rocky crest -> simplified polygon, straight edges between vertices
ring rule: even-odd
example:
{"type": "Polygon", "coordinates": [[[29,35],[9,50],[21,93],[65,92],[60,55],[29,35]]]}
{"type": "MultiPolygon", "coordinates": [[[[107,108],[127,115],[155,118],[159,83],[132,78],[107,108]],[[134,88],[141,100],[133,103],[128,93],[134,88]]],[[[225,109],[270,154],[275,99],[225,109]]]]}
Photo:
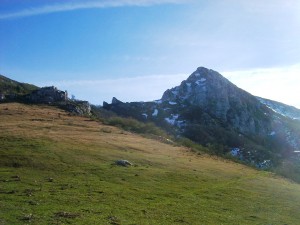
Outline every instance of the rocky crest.
{"type": "Polygon", "coordinates": [[[29,94],[24,97],[29,101],[33,103],[47,103],[49,104],[57,102],[64,102],[68,100],[68,95],[67,91],[61,91],[56,88],[57,87],[51,86],[49,87],[45,87],[35,90],[29,94]]]}
{"type": "Polygon", "coordinates": [[[57,106],[64,109],[69,112],[77,115],[84,116],[91,114],[91,107],[88,101],[69,100],[67,91],[62,91],[57,88],[53,86],[40,88],[36,86],[30,84],[22,83],[15,81],[1,75],[0,76],[0,102],[18,102],[34,104],[48,104],[57,106]]]}
{"type": "Polygon", "coordinates": [[[248,134],[267,134],[271,129],[268,123],[268,117],[266,113],[270,111],[253,96],[233,84],[217,72],[201,67],[199,67],[188,79],[182,82],[181,85],[166,91],[163,95],[162,101],[176,102],[177,104],[200,107],[200,108],[211,116],[221,121],[221,122],[229,124],[243,133],[248,134]]]}

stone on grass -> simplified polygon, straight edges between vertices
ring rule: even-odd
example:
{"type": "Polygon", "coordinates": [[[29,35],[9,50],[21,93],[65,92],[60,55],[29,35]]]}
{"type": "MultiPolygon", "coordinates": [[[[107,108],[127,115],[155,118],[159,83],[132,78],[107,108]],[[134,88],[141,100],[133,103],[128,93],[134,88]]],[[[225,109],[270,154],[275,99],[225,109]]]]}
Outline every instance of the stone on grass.
{"type": "Polygon", "coordinates": [[[123,166],[126,167],[134,165],[133,164],[127,160],[118,160],[114,162],[116,163],[115,164],[119,166],[123,166]]]}

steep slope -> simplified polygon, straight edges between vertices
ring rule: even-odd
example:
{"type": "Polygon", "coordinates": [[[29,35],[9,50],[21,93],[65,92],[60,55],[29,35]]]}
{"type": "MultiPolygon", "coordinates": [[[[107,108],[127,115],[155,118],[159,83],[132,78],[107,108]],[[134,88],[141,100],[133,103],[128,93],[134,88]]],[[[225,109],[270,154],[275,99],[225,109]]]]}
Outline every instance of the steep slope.
{"type": "Polygon", "coordinates": [[[297,224],[300,220],[299,210],[300,204],[300,186],[266,172],[258,171],[236,163],[191,152],[185,148],[166,144],[134,134],[81,117],[69,116],[67,112],[48,106],[14,104],[0,104],[0,218],[0,224],[121,224],[125,225],[134,224],[154,225],[202,224],[297,224]],[[127,159],[135,165],[127,168],[114,165],[114,161],[120,159],[127,159]]]}
{"type": "Polygon", "coordinates": [[[300,148],[300,122],[293,121],[277,113],[265,104],[262,104],[256,97],[237,87],[217,72],[203,67],[200,67],[178,86],[166,91],[160,100],[153,102],[147,102],[123,103],[114,98],[111,104],[104,103],[103,108],[114,111],[120,115],[133,117],[145,121],[151,121],[162,127],[177,136],[182,136],[207,146],[210,146],[213,151],[219,154],[231,153],[240,159],[259,167],[266,168],[275,166],[281,163],[283,159],[297,157],[296,151],[300,148]],[[236,151],[231,152],[232,148],[236,151]]]}
{"type": "Polygon", "coordinates": [[[181,85],[166,91],[163,95],[162,101],[174,102],[183,106],[194,106],[199,107],[208,114],[211,118],[215,118],[222,122],[227,123],[236,128],[241,132],[247,134],[265,134],[270,131],[270,127],[268,123],[268,116],[263,113],[268,112],[268,111],[264,106],[258,102],[256,98],[252,96],[248,93],[240,89],[216,72],[202,67],[200,67],[186,80],[181,83],[181,85]]]}
{"type": "Polygon", "coordinates": [[[257,98],[260,102],[264,104],[275,112],[291,119],[296,120],[300,120],[300,109],[299,109],[295,107],[291,106],[275,101],[258,97],[257,98]]]}
{"type": "Polygon", "coordinates": [[[73,114],[82,115],[90,115],[91,107],[88,101],[69,100],[67,91],[62,91],[53,86],[40,88],[36,86],[30,84],[17,82],[1,75],[0,76],[0,102],[20,102],[30,104],[45,104],[54,105],[66,110],[73,114]]]}

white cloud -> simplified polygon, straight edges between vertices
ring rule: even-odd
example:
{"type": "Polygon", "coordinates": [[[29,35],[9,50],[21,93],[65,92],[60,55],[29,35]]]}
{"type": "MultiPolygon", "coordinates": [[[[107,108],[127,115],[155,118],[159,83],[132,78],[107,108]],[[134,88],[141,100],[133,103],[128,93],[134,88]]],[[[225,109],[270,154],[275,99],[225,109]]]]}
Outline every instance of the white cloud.
{"type": "Polygon", "coordinates": [[[300,82],[300,64],[289,67],[275,68],[259,69],[239,71],[227,72],[223,72],[222,74],[238,86],[254,95],[288,104],[300,108],[299,88],[300,82]]]}
{"type": "Polygon", "coordinates": [[[134,6],[148,6],[162,4],[178,4],[183,3],[188,1],[186,0],[138,0],[140,1],[132,0],[96,0],[94,1],[86,1],[68,2],[44,5],[42,6],[32,7],[18,11],[14,12],[4,13],[0,14],[0,20],[16,18],[33,16],[37,15],[53,13],[66,11],[70,11],[82,9],[99,8],[111,8],[115,7],[134,6]]]}

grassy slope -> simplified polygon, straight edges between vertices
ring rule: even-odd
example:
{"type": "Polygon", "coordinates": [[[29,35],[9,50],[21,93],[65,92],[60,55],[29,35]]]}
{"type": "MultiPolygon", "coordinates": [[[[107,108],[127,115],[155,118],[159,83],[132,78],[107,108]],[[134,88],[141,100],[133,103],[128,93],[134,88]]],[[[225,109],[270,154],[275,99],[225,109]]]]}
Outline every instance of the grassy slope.
{"type": "Polygon", "coordinates": [[[164,225],[189,224],[299,224],[300,218],[300,186],[265,172],[257,171],[235,163],[202,155],[197,155],[184,148],[171,146],[92,121],[85,118],[71,117],[64,112],[57,109],[47,107],[27,106],[19,104],[0,104],[0,224],[132,224],[147,225],[160,224],[164,225]],[[125,168],[112,165],[115,159],[124,159],[134,162],[136,167],[125,168]]]}
{"type": "Polygon", "coordinates": [[[30,84],[25,83],[21,83],[10,79],[4,76],[0,75],[0,93],[7,94],[11,94],[22,95],[27,94],[33,91],[34,90],[38,89],[38,87],[30,84]]]}

